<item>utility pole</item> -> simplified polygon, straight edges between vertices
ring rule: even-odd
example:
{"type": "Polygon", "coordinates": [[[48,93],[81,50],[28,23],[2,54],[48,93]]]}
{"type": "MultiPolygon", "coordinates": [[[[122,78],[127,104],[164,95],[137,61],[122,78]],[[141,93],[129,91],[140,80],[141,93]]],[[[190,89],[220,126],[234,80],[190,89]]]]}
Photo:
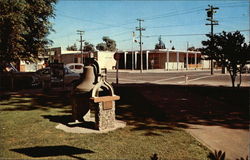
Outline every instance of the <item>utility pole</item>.
{"type": "MultiPolygon", "coordinates": [[[[211,38],[212,46],[211,51],[214,52],[213,49],[214,51],[214,44],[213,35],[214,37],[213,32],[213,27],[214,25],[218,25],[218,21],[213,19],[214,18],[213,14],[217,12],[215,11],[220,8],[216,7],[213,7],[212,5],[208,5],[209,8],[205,9],[207,12],[207,16],[208,18],[206,20],[211,22],[205,25],[210,25],[211,27],[211,31],[210,35],[211,33],[211,38]]],[[[211,53],[211,75],[215,74],[214,73],[214,66],[212,56],[213,53],[211,53]]]]}
{"type": "Polygon", "coordinates": [[[134,70],[134,49],[135,37],[135,33],[133,30],[132,35],[132,53],[131,54],[132,58],[132,62],[131,69],[134,70]]]}
{"type": "Polygon", "coordinates": [[[77,30],[77,32],[80,36],[80,45],[81,57],[82,64],[83,63],[85,63],[85,59],[84,57],[84,62],[83,61],[83,55],[82,42],[84,42],[84,40],[82,40],[82,36],[84,32],[85,31],[79,30],[77,30]]]}
{"type": "Polygon", "coordinates": [[[141,22],[145,20],[139,19],[136,20],[139,22],[139,27],[136,27],[136,30],[138,30],[140,34],[140,40],[139,45],[140,43],[140,48],[141,62],[141,68],[140,72],[142,73],[143,67],[143,61],[142,46],[142,31],[146,31],[144,30],[146,29],[141,27],[141,22]]]}

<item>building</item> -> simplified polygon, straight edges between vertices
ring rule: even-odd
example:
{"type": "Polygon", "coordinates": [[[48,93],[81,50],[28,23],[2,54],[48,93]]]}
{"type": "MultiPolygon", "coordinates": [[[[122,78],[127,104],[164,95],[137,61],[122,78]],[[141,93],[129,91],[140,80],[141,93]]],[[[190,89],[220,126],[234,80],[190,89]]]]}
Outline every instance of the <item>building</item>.
{"type": "Polygon", "coordinates": [[[106,68],[109,70],[113,69],[115,67],[116,63],[115,59],[113,58],[115,53],[116,52],[107,51],[103,51],[89,52],[85,52],[81,53],[81,51],[62,51],[61,56],[61,60],[60,62],[65,64],[74,63],[84,63],[86,58],[93,57],[95,57],[98,62],[100,68],[106,68]]]}
{"type": "Polygon", "coordinates": [[[39,56],[39,60],[38,60],[35,62],[30,62],[20,61],[20,63],[19,67],[18,67],[21,72],[34,72],[39,69],[43,68],[49,64],[51,62],[57,61],[60,62],[61,60],[61,47],[57,47],[55,48],[51,48],[46,50],[45,52],[40,54],[39,56]]]}
{"type": "MultiPolygon", "coordinates": [[[[143,70],[154,69],[177,70],[202,69],[206,69],[210,68],[210,62],[204,59],[204,56],[198,51],[183,51],[179,50],[159,49],[155,49],[153,50],[143,50],[142,62],[143,64],[143,70]]],[[[105,51],[86,52],[76,51],[62,51],[60,47],[48,49],[46,53],[40,56],[40,60],[35,63],[20,62],[20,71],[24,71],[26,72],[31,71],[35,71],[42,68],[46,66],[51,62],[57,61],[61,63],[67,64],[72,63],[85,63],[85,60],[90,57],[95,57],[99,64],[101,68],[106,68],[109,70],[115,69],[116,63],[114,56],[115,52],[105,51]]],[[[115,53],[119,55],[118,66],[119,64],[119,69],[141,69],[141,56],[140,51],[118,51],[115,53]]]]}
{"type": "Polygon", "coordinates": [[[46,50],[46,53],[41,54],[39,57],[40,59],[33,63],[22,61],[21,61],[19,66],[19,70],[23,72],[34,72],[39,69],[46,67],[50,63],[57,61],[60,63],[68,64],[69,63],[85,63],[85,60],[90,57],[95,57],[98,62],[100,66],[100,68],[106,68],[109,70],[113,69],[115,67],[116,63],[115,59],[113,58],[115,52],[105,51],[88,52],[74,51],[62,51],[60,46],[56,48],[51,48],[46,50]]]}
{"type": "MultiPolygon", "coordinates": [[[[210,68],[210,64],[208,60],[204,60],[204,58],[199,51],[185,51],[177,50],[159,49],[155,49],[153,50],[144,50],[142,53],[142,58],[143,68],[144,70],[153,69],[177,70],[190,69],[201,69],[210,68]]],[[[119,69],[140,69],[141,67],[141,56],[140,51],[120,51],[116,53],[119,54],[119,69]]]]}

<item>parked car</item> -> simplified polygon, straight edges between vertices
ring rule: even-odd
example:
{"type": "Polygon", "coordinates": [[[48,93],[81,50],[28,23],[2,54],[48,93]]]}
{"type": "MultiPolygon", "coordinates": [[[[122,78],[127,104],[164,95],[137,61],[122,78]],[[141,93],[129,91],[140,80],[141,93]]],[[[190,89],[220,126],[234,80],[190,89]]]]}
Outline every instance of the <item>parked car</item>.
{"type": "Polygon", "coordinates": [[[39,77],[39,82],[44,88],[45,83],[49,82],[49,83],[53,85],[54,84],[63,83],[64,86],[68,86],[71,85],[76,86],[79,82],[80,78],[80,74],[72,72],[69,68],[65,67],[64,68],[64,74],[65,72],[63,79],[57,79],[51,76],[51,71],[50,67],[45,67],[47,68],[40,69],[36,71],[36,73],[39,77]]]}
{"type": "Polygon", "coordinates": [[[0,67],[0,72],[1,76],[0,81],[0,89],[22,89],[35,87],[39,85],[38,81],[39,77],[34,74],[34,72],[20,72],[11,64],[1,64],[0,67]]]}
{"type": "Polygon", "coordinates": [[[66,64],[66,67],[70,69],[72,71],[76,73],[83,73],[83,69],[84,65],[80,63],[68,63],[70,64],[66,64]]]}

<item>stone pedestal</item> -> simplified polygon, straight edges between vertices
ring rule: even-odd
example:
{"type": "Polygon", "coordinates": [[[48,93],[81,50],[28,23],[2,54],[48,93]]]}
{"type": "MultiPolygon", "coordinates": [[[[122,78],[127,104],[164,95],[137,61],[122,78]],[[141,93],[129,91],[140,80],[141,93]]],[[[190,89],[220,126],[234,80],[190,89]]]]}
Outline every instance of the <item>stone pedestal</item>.
{"type": "Polygon", "coordinates": [[[100,97],[95,97],[91,98],[92,102],[95,103],[95,126],[97,130],[104,130],[111,129],[115,127],[115,100],[119,100],[121,98],[118,96],[104,96],[100,97]]]}

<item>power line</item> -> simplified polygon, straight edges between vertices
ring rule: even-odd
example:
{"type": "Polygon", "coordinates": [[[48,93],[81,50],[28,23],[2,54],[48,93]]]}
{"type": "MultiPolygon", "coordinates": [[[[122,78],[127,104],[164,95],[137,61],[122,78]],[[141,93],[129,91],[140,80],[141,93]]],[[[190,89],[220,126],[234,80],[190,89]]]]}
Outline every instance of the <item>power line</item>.
{"type": "Polygon", "coordinates": [[[99,24],[112,27],[114,25],[104,23],[96,22],[97,21],[88,20],[76,17],[70,16],[63,14],[59,13],[58,15],[60,15],[66,18],[75,19],[76,20],[83,21],[91,23],[99,24]]]}
{"type": "Polygon", "coordinates": [[[159,37],[160,35],[163,36],[170,36],[168,37],[173,36],[194,36],[207,35],[202,33],[201,34],[199,33],[195,34],[197,33],[192,33],[190,34],[172,34],[166,35],[162,34],[156,35],[144,36],[142,36],[146,38],[153,37],[159,37]]]}
{"type": "Polygon", "coordinates": [[[179,27],[188,26],[201,25],[199,24],[183,24],[179,25],[173,25],[159,26],[155,26],[149,27],[151,26],[147,27],[147,29],[151,29],[164,28],[175,27],[179,27]]]}
{"type": "Polygon", "coordinates": [[[125,31],[123,32],[112,35],[113,34],[109,35],[113,37],[121,35],[132,32],[130,31],[125,31]]]}
{"type": "Polygon", "coordinates": [[[90,31],[94,31],[99,30],[113,28],[123,28],[128,29],[127,27],[123,27],[121,26],[126,24],[119,25],[115,25],[103,23],[90,20],[88,20],[76,17],[70,16],[63,14],[59,13],[58,15],[60,15],[66,18],[75,19],[75,20],[87,22],[97,24],[104,25],[108,27],[97,28],[91,29],[93,30],[88,30],[88,32],[90,31]]]}
{"type": "Polygon", "coordinates": [[[125,40],[116,41],[119,42],[132,41],[130,40],[132,39],[123,39],[125,40]]]}
{"type": "Polygon", "coordinates": [[[198,9],[196,10],[191,11],[187,11],[180,13],[172,13],[165,15],[160,16],[151,18],[147,18],[146,20],[148,21],[162,18],[170,17],[180,15],[193,13],[202,11],[202,9],[198,9]]]}
{"type": "MultiPolygon", "coordinates": [[[[155,37],[159,37],[160,35],[164,37],[166,36],[167,37],[173,37],[177,36],[175,37],[182,36],[203,36],[208,34],[206,33],[188,33],[186,34],[164,34],[166,35],[162,34],[156,35],[143,36],[143,37],[148,38],[155,37]]],[[[242,32],[246,32],[250,31],[250,29],[242,29],[244,30],[229,31],[226,32],[236,32],[237,31],[242,32]]],[[[215,34],[219,34],[222,32],[216,32],[218,33],[213,33],[215,34]]]]}

